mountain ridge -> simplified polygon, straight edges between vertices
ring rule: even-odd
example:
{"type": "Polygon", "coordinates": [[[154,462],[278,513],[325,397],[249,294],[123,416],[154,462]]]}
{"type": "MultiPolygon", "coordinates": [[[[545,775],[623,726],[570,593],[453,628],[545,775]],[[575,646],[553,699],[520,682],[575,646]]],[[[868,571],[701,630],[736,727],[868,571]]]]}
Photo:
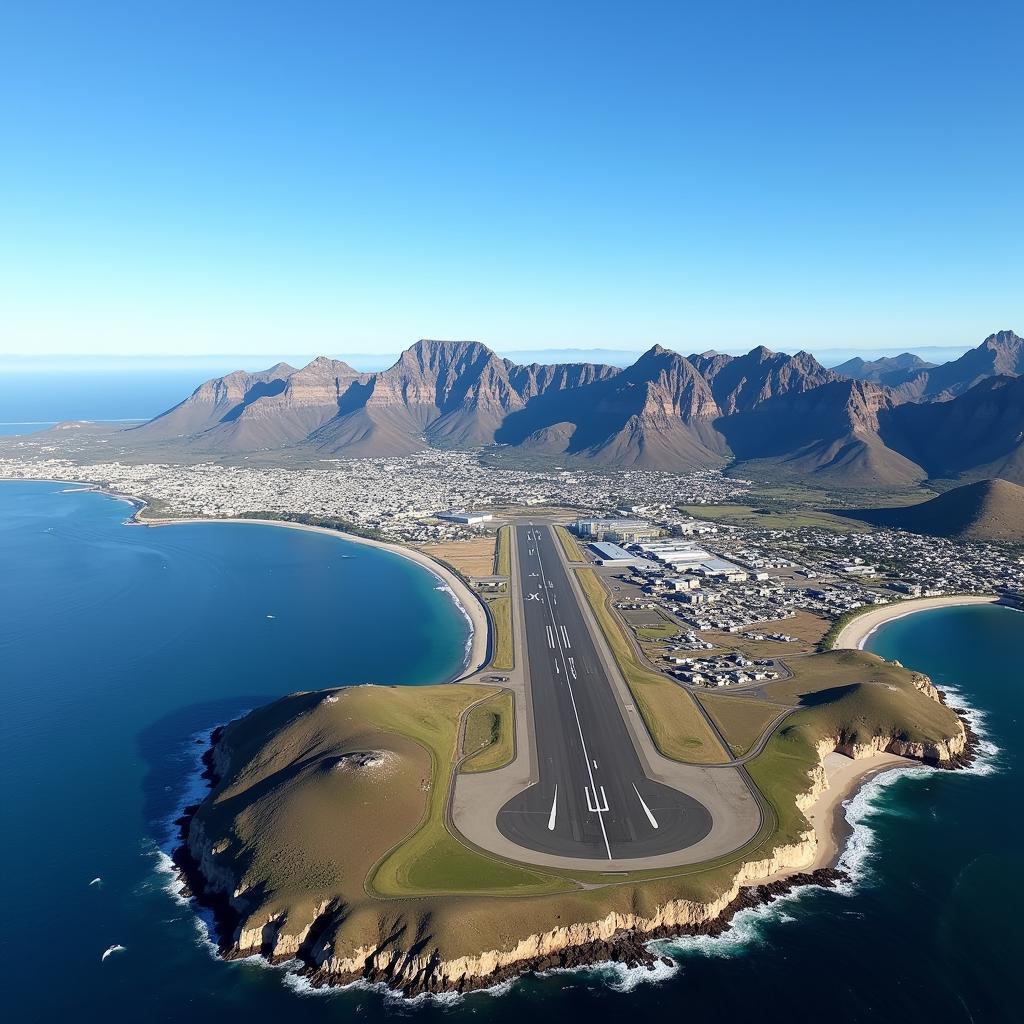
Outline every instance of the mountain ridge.
{"type": "Polygon", "coordinates": [[[476,341],[418,340],[385,370],[363,374],[342,361],[320,356],[299,369],[282,362],[258,372],[237,371],[201,384],[187,399],[146,423],[125,431],[141,442],[225,453],[298,449],[338,457],[408,456],[429,446],[467,448],[506,444],[531,455],[577,461],[603,467],[673,470],[734,466],[742,472],[769,472],[810,477],[833,486],[907,485],[932,477],[979,476],[990,470],[1014,479],[1024,475],[1018,412],[1018,376],[984,374],[984,369],[1024,364],[1024,343],[1010,330],[991,335],[966,358],[923,370],[911,356],[854,365],[855,377],[825,367],[806,351],[790,355],[758,346],[740,357],[707,351],[687,356],[655,344],[625,368],[589,363],[517,364],[476,341]],[[935,374],[941,393],[914,401],[901,390],[867,378],[892,372],[935,374]],[[960,387],[966,376],[978,380],[969,388],[960,387]],[[973,438],[969,451],[956,435],[973,438]],[[971,424],[984,421],[985,437],[971,424]]]}

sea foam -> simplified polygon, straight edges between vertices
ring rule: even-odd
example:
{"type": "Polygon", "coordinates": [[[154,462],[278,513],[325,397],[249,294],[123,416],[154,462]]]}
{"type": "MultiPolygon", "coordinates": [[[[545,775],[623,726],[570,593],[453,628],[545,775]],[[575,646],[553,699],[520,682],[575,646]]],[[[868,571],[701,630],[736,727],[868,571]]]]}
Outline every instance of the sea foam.
{"type": "Polygon", "coordinates": [[[468,624],[468,635],[464,647],[463,668],[468,668],[471,658],[475,629],[472,617],[449,584],[435,574],[438,584],[434,589],[448,595],[468,624]]]}

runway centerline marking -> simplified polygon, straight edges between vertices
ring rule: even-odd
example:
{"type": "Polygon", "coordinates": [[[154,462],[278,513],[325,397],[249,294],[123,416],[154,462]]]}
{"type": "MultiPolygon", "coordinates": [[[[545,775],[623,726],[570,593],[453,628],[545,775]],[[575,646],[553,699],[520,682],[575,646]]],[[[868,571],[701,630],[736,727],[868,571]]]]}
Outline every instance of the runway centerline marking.
{"type": "Polygon", "coordinates": [[[634,791],[649,821],[653,828],[658,829],[659,827],[657,820],[650,809],[641,796],[635,784],[633,784],[634,791]]]}
{"type": "MultiPolygon", "coordinates": [[[[574,713],[590,784],[594,788],[595,804],[597,791],[594,781],[591,765],[591,759],[588,753],[585,739],[571,683],[566,671],[566,678],[567,688],[574,713]]],[[[607,834],[603,819],[603,813],[608,811],[606,799],[604,809],[598,805],[596,810],[607,854],[609,860],[613,859],[607,834]]],[[[546,583],[546,576],[544,572],[543,561],[538,546],[537,553],[538,563],[542,580],[546,583]]],[[[553,628],[558,626],[551,604],[546,606],[553,628]]],[[[559,641],[558,651],[564,668],[566,655],[559,641]]],[[[588,808],[590,803],[588,795],[588,808]]]]}

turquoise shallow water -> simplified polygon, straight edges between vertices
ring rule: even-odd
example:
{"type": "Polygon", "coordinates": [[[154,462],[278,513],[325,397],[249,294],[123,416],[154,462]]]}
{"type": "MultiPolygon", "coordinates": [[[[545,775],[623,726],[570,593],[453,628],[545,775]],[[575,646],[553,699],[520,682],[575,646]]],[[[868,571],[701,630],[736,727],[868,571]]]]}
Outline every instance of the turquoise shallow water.
{"type": "Polygon", "coordinates": [[[62,484],[0,483],[0,789],[5,837],[0,849],[5,911],[2,1006],[14,1021],[268,1021],[375,1020],[395,1015],[506,1020],[618,1019],[625,1013],[720,1023],[754,1015],[762,1021],[1020,1021],[1023,998],[1020,928],[1024,907],[1016,882],[1023,837],[1019,730],[1024,716],[1020,654],[1024,640],[1024,615],[990,607],[934,611],[894,622],[872,637],[873,649],[927,672],[982,711],[987,754],[971,773],[914,772],[874,783],[855,802],[851,885],[841,893],[810,890],[771,908],[741,915],[724,938],[675,943],[678,968],[651,976],[612,968],[535,978],[459,1001],[406,1004],[369,990],[305,996],[285,971],[248,963],[223,964],[211,957],[189,908],[171,897],[158,852],[168,841],[169,820],[185,798],[202,732],[255,704],[297,688],[369,681],[415,684],[448,678],[462,663],[466,622],[430,575],[398,557],[331,538],[267,526],[203,525],[150,529],[122,526],[129,506],[93,493],[61,494],[62,484]],[[116,942],[126,948],[101,962],[102,951],[116,942]]]}

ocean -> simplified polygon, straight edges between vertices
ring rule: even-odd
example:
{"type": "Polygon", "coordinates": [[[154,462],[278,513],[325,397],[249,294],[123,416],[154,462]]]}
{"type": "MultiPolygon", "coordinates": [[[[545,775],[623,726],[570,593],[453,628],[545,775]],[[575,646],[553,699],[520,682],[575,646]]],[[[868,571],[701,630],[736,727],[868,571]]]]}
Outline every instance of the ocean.
{"type": "Polygon", "coordinates": [[[851,1022],[912,1019],[987,1022],[1020,1021],[1024,997],[1019,926],[1024,910],[1015,876],[1024,839],[1018,730],[1024,713],[1019,655],[1024,643],[1024,615],[996,606],[938,610],[892,622],[871,637],[872,649],[926,672],[974,710],[985,753],[975,768],[954,774],[919,768],[873,780],[849,807],[855,830],[845,860],[853,879],[838,891],[806,889],[767,908],[741,913],[724,936],[665,943],[677,966],[652,973],[609,967],[526,978],[488,993],[408,1002],[367,987],[312,994],[283,967],[217,961],[191,908],[175,896],[166,858],[174,815],[194,793],[197,758],[208,730],[249,708],[296,689],[372,681],[412,685],[439,681],[457,674],[465,654],[466,621],[432,575],[398,556],[322,535],[258,525],[195,524],[153,529],[122,525],[131,507],[103,495],[52,483],[0,483],[0,773],[5,841],[0,847],[5,913],[3,1005],[11,1021],[303,1022],[408,1018],[496,1021],[640,1018],[851,1022]]]}
{"type": "Polygon", "coordinates": [[[147,419],[157,415],[184,399],[209,375],[199,370],[158,373],[132,372],[26,372],[4,373],[0,367],[0,435],[21,434],[43,429],[63,420],[89,420],[115,422],[147,419]]]}

